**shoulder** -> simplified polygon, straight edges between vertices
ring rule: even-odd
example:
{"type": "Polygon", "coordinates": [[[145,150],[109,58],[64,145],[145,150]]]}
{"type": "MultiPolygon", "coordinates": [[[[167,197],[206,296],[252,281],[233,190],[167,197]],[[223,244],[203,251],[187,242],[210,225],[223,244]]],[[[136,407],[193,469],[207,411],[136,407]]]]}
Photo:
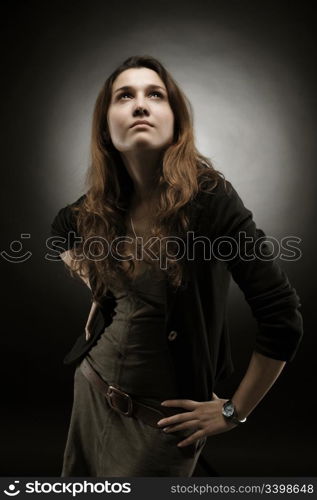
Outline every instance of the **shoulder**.
{"type": "Polygon", "coordinates": [[[225,206],[233,200],[240,198],[237,192],[229,180],[223,178],[219,178],[216,185],[210,187],[206,190],[200,190],[190,204],[191,209],[200,212],[200,216],[204,216],[210,212],[210,210],[214,210],[218,207],[225,206]]]}
{"type": "Polygon", "coordinates": [[[73,202],[59,209],[52,222],[51,227],[51,235],[57,235],[62,234],[66,232],[72,231],[77,232],[76,215],[76,209],[84,202],[86,198],[86,193],[77,199],[73,202]]]}
{"type": "Polygon", "coordinates": [[[195,200],[196,217],[200,220],[201,229],[205,232],[222,233],[231,229],[235,226],[242,224],[248,224],[252,218],[252,213],[244,204],[238,192],[231,182],[227,179],[219,179],[217,185],[210,191],[199,192],[195,200]]]}

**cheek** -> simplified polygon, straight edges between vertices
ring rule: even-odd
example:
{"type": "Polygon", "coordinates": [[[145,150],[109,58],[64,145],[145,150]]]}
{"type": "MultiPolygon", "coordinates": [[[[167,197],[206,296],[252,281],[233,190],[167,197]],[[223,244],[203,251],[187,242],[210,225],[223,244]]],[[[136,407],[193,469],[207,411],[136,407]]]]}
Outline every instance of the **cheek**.
{"type": "Polygon", "coordinates": [[[162,116],[162,121],[163,129],[166,135],[171,136],[169,135],[173,134],[174,128],[174,116],[171,110],[169,110],[165,112],[163,118],[162,116]]]}
{"type": "Polygon", "coordinates": [[[120,114],[113,112],[112,112],[108,114],[108,124],[109,130],[111,135],[119,135],[123,128],[123,120],[120,114]]]}

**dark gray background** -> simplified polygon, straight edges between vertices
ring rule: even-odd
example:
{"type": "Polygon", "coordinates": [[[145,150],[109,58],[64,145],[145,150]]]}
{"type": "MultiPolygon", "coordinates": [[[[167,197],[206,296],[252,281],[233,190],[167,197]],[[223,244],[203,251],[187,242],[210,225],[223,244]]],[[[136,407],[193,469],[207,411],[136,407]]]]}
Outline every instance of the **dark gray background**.
{"type": "MultiPolygon", "coordinates": [[[[315,415],[312,408],[315,395],[316,326],[315,314],[315,210],[316,162],[315,137],[316,115],[315,19],[309,1],[293,7],[290,2],[218,1],[195,0],[187,3],[178,1],[142,2],[70,1],[7,3],[2,8],[2,164],[1,187],[2,236],[1,255],[2,297],[1,332],[1,475],[59,475],[71,408],[73,369],[63,366],[62,359],[84,327],[90,304],[89,289],[68,276],[62,264],[47,262],[45,243],[52,220],[59,208],[75,200],[84,192],[83,181],[88,162],[91,119],[94,102],[101,85],[114,68],[130,55],[149,54],[160,59],[171,72],[193,104],[198,149],[210,158],[234,185],[261,229],[278,239],[292,234],[300,238],[301,258],[295,262],[279,261],[302,300],[305,331],[304,340],[294,361],[288,365],[270,392],[254,411],[244,427],[208,439],[203,455],[218,476],[302,476],[317,475],[312,459],[315,435],[315,415]],[[31,251],[31,257],[20,263],[9,262],[4,251],[16,257],[31,251]],[[19,250],[17,242],[10,248],[11,242],[20,240],[24,246],[19,250]],[[22,233],[30,233],[30,239],[21,238],[22,233]]],[[[218,395],[225,397],[232,395],[246,369],[257,325],[238,287],[232,282],[229,313],[236,372],[230,379],[217,388],[218,395]]],[[[197,467],[196,475],[206,474],[203,468],[197,467]]]]}

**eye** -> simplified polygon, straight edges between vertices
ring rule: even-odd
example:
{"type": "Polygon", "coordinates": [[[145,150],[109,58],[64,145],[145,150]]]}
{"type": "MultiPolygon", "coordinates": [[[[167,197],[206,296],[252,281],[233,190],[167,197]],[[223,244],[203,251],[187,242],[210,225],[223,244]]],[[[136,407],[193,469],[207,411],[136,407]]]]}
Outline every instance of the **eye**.
{"type": "Polygon", "coordinates": [[[118,99],[121,99],[126,96],[131,96],[131,94],[127,92],[123,92],[122,94],[119,94],[118,99]]]}
{"type": "MultiPolygon", "coordinates": [[[[119,93],[118,99],[121,100],[126,100],[125,97],[127,96],[131,97],[132,95],[132,94],[128,92],[124,92],[120,94],[119,93]]],[[[164,97],[162,93],[158,91],[153,91],[149,93],[150,97],[151,95],[155,95],[159,97],[159,98],[163,98],[164,97]]]]}
{"type": "Polygon", "coordinates": [[[154,91],[149,94],[151,95],[156,95],[160,97],[161,99],[163,96],[164,95],[160,92],[158,91],[154,91]]]}

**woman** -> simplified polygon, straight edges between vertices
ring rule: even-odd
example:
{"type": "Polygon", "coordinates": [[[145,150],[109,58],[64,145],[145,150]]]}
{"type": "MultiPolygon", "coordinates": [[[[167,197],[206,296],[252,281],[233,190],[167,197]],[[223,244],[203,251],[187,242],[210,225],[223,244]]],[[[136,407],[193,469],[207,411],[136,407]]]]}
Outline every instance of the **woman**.
{"type": "Polygon", "coordinates": [[[112,73],[105,83],[96,101],[92,131],[92,162],[87,174],[87,193],[58,212],[52,225],[52,236],[59,237],[58,252],[74,277],[79,275],[91,289],[93,302],[84,333],[80,337],[64,362],[76,364],[73,408],[64,459],[62,476],[191,476],[208,436],[228,431],[242,424],[271,387],[287,362],[293,359],[303,334],[299,299],[284,273],[269,255],[268,247],[261,241],[265,235],[256,225],[234,188],[195,147],[190,105],[177,84],[159,61],[151,57],[130,57],[112,73]],[[231,274],[239,285],[258,323],[254,351],[244,377],[231,399],[217,397],[213,391],[217,383],[233,371],[225,308],[231,274]],[[247,248],[242,243],[241,235],[247,237],[247,248]]]}

